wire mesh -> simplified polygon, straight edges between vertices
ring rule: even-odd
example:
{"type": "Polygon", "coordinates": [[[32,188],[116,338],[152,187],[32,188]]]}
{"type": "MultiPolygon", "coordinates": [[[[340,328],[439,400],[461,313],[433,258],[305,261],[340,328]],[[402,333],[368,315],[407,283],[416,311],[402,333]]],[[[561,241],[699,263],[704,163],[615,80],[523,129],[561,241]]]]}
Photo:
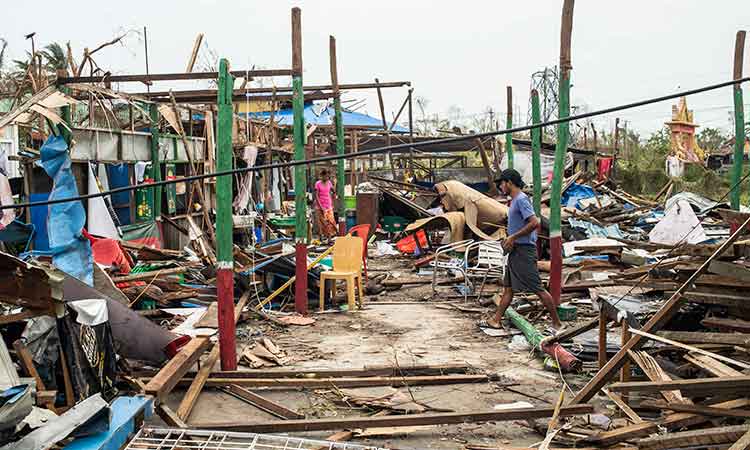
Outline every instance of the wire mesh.
{"type": "Polygon", "coordinates": [[[344,442],[335,442],[309,439],[278,435],[202,430],[145,427],[140,429],[130,442],[126,445],[125,450],[293,450],[389,450],[383,448],[344,442]]]}

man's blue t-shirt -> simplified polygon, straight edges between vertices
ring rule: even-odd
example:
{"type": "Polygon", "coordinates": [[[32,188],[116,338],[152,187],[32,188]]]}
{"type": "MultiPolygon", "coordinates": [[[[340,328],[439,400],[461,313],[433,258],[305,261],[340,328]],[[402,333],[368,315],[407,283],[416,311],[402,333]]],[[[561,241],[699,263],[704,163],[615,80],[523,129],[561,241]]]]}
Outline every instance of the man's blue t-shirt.
{"type": "MultiPolygon", "coordinates": [[[[519,192],[516,197],[512,199],[510,208],[508,212],[508,235],[514,234],[524,227],[530,217],[535,215],[531,202],[525,193],[519,192]]],[[[537,240],[537,234],[535,229],[530,234],[517,238],[515,242],[521,245],[535,245],[537,240]]]]}

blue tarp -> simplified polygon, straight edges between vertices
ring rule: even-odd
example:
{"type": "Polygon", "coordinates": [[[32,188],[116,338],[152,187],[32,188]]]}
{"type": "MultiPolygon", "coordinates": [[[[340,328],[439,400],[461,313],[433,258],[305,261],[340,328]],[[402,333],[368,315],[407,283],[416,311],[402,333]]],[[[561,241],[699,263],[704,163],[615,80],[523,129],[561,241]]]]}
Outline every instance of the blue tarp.
{"type": "MultiPolygon", "coordinates": [[[[335,113],[334,109],[331,105],[322,110],[321,105],[311,104],[306,104],[304,108],[304,119],[306,124],[310,124],[322,126],[328,126],[333,125],[335,113]]],[[[382,129],[383,125],[382,120],[365,114],[342,110],[342,120],[344,127],[366,127],[374,129],[382,129]]],[[[279,125],[286,126],[293,126],[293,110],[290,108],[281,110],[274,112],[274,119],[279,125]]],[[[249,114],[251,118],[262,119],[269,119],[272,112],[258,112],[249,114]]],[[[399,125],[394,125],[392,131],[396,133],[407,133],[408,129],[399,125]]]]}
{"type": "MultiPolygon", "coordinates": [[[[86,213],[80,200],[49,205],[47,221],[47,229],[49,240],[49,251],[52,255],[54,265],[61,270],[93,287],[93,257],[90,242],[81,234],[86,222],[86,213]]],[[[61,136],[51,136],[44,144],[41,149],[41,165],[53,181],[53,187],[48,199],[52,200],[75,197],[79,195],[75,179],[71,170],[71,161],[67,144],[61,136]]]]}
{"type": "MultiPolygon", "coordinates": [[[[48,205],[32,206],[31,209],[31,222],[36,232],[33,239],[34,245],[34,249],[41,251],[49,250],[49,241],[47,229],[48,205]]],[[[30,193],[30,202],[42,202],[48,200],[50,193],[30,193]]]]}
{"type": "Polygon", "coordinates": [[[577,207],[578,200],[596,197],[593,189],[589,186],[575,183],[572,183],[561,196],[561,205],[568,207],[577,207]]]}
{"type": "Polygon", "coordinates": [[[613,224],[606,227],[607,228],[586,221],[571,217],[567,220],[572,227],[584,230],[588,238],[600,237],[609,238],[613,237],[624,238],[624,236],[619,228],[618,224],[613,224]]]}

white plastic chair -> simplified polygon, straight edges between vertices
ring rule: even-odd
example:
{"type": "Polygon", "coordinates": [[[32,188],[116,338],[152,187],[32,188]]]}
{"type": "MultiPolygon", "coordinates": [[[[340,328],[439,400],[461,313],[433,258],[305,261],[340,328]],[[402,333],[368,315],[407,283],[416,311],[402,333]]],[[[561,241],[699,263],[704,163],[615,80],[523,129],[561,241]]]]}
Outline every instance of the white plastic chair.
{"type": "MultiPolygon", "coordinates": [[[[481,298],[484,286],[488,278],[493,278],[502,279],[507,263],[507,256],[502,247],[502,243],[498,241],[479,241],[471,244],[466,248],[464,259],[466,266],[464,270],[465,279],[467,284],[471,283],[470,279],[482,277],[482,283],[478,294],[481,298]],[[475,265],[471,266],[468,265],[470,254],[474,249],[477,249],[477,261],[475,265]]],[[[468,298],[468,294],[465,289],[465,302],[468,298]]]]}
{"type": "Polygon", "coordinates": [[[466,264],[465,260],[462,261],[451,258],[450,260],[444,260],[440,257],[451,253],[463,250],[466,247],[474,243],[472,239],[455,242],[439,247],[436,252],[434,259],[430,264],[433,268],[433,274],[432,287],[433,293],[436,293],[437,274],[440,269],[447,271],[455,270],[461,272],[466,280],[466,264]]]}

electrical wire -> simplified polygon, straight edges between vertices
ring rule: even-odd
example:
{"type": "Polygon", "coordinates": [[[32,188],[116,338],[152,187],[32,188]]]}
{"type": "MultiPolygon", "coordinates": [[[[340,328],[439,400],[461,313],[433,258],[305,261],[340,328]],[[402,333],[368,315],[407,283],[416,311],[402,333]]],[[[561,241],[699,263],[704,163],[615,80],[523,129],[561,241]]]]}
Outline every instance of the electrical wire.
{"type": "Polygon", "coordinates": [[[531,125],[525,125],[507,129],[481,133],[386,146],[342,155],[331,155],[305,160],[296,160],[228,170],[205,174],[187,176],[179,179],[158,181],[147,185],[129,186],[112,189],[108,191],[43,201],[22,203],[11,205],[0,205],[0,210],[15,208],[24,208],[56,204],[101,197],[146,188],[153,188],[176,183],[191,182],[209,178],[270,169],[312,164],[393,152],[397,150],[411,150],[418,147],[426,147],[438,144],[444,144],[491,137],[561,124],[629,109],[686,96],[692,95],[727,87],[750,81],[750,77],[746,77],[702,87],[607,108],[531,125]]]}

